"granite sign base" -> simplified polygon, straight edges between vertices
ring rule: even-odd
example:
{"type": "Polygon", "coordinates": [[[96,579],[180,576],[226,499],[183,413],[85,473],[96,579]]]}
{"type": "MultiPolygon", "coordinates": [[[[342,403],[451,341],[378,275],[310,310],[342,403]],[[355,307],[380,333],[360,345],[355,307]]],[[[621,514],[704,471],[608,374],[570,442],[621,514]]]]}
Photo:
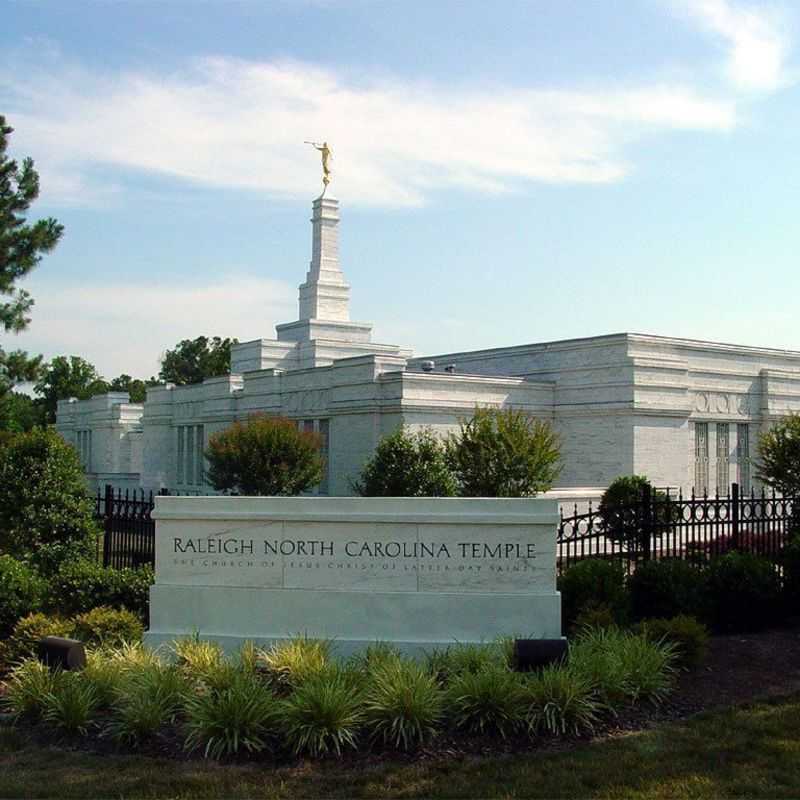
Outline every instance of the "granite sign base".
{"type": "Polygon", "coordinates": [[[261,644],[270,643],[299,634],[334,640],[337,653],[345,657],[379,640],[390,642],[406,653],[412,654],[454,644],[485,642],[503,634],[523,638],[560,638],[560,595],[529,595],[416,593],[412,594],[242,588],[154,586],[151,595],[151,627],[146,636],[146,643],[155,646],[197,633],[201,638],[216,640],[231,652],[248,640],[261,644]]]}
{"type": "Polygon", "coordinates": [[[391,642],[409,655],[453,644],[487,642],[499,636],[552,639],[561,636],[560,598],[555,583],[557,508],[555,501],[539,499],[315,498],[158,497],[156,501],[156,583],[151,589],[149,645],[156,646],[196,634],[234,650],[246,641],[265,644],[299,635],[334,640],[337,653],[344,657],[377,641],[391,642]]]}

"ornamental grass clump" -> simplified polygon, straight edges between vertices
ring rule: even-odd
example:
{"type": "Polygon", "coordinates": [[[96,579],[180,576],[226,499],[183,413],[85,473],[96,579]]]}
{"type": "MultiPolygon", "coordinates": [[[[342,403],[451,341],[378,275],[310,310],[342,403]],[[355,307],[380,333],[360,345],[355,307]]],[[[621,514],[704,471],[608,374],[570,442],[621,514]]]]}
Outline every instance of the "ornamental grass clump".
{"type": "Polygon", "coordinates": [[[578,636],[570,645],[567,666],[573,673],[586,679],[598,699],[607,710],[614,712],[627,702],[630,692],[626,675],[620,664],[621,639],[626,635],[616,627],[596,628],[584,628],[578,636]]]}
{"type": "Polygon", "coordinates": [[[143,741],[152,737],[163,727],[174,722],[180,710],[187,692],[186,682],[180,670],[173,665],[151,665],[133,675],[118,689],[112,715],[103,733],[120,743],[136,747],[143,741]]]}
{"type": "Polygon", "coordinates": [[[570,648],[568,664],[570,669],[588,680],[601,702],[611,711],[616,711],[621,705],[631,702],[648,701],[658,705],[667,695],[675,682],[678,653],[675,643],[663,641],[650,641],[643,636],[613,628],[585,630],[570,648]]]}
{"type": "Polygon", "coordinates": [[[219,680],[223,680],[226,674],[224,668],[226,664],[222,647],[216,642],[200,639],[198,634],[191,637],[175,640],[171,647],[177,667],[183,672],[187,679],[198,684],[205,683],[217,684],[219,680]]]}
{"type": "Polygon", "coordinates": [[[297,687],[311,678],[317,676],[329,666],[331,658],[332,643],[328,640],[308,638],[307,636],[296,636],[291,639],[273,644],[269,650],[260,650],[258,657],[259,665],[263,667],[276,687],[282,691],[297,687]]]}
{"type": "Polygon", "coordinates": [[[303,682],[281,703],[280,726],[286,737],[287,742],[296,754],[306,753],[312,756],[319,756],[334,752],[339,756],[344,748],[357,748],[359,734],[364,722],[362,676],[357,673],[336,667],[330,667],[325,670],[309,677],[303,682]]]}
{"type": "Polygon", "coordinates": [[[428,670],[443,686],[455,678],[466,673],[474,674],[487,669],[496,669],[501,670],[508,667],[507,649],[503,643],[468,644],[459,643],[442,649],[432,649],[426,656],[428,670]]]}
{"type": "Polygon", "coordinates": [[[414,662],[396,659],[387,661],[376,668],[369,682],[364,706],[367,727],[374,739],[403,750],[409,750],[426,742],[436,734],[443,717],[443,694],[435,679],[422,667],[414,662]]]}
{"type": "Polygon", "coordinates": [[[123,675],[136,672],[143,669],[162,664],[161,659],[157,652],[150,649],[140,642],[126,642],[117,647],[111,648],[104,648],[102,652],[123,675]]]}
{"type": "Polygon", "coordinates": [[[351,669],[370,675],[382,667],[396,663],[402,659],[401,653],[397,647],[388,642],[376,641],[363,650],[358,652],[351,656],[348,662],[351,669]]]}
{"type": "Polygon", "coordinates": [[[237,656],[237,663],[240,669],[245,672],[253,675],[257,674],[260,668],[259,661],[259,650],[251,640],[247,640],[240,646],[237,656]]]}
{"type": "Polygon", "coordinates": [[[233,667],[228,667],[225,684],[188,696],[185,703],[186,731],[185,748],[190,751],[201,749],[205,757],[218,760],[226,756],[234,756],[243,751],[254,753],[264,750],[269,744],[273,732],[276,715],[276,701],[263,682],[252,675],[233,667]]]}
{"type": "Polygon", "coordinates": [[[526,717],[529,733],[533,735],[544,733],[560,736],[569,734],[577,736],[592,731],[599,718],[602,708],[596,697],[591,681],[587,677],[560,665],[551,665],[528,677],[526,688],[528,707],[526,717]]]}
{"type": "Polygon", "coordinates": [[[80,672],[62,672],[57,674],[50,692],[45,696],[42,711],[42,719],[47,723],[69,734],[85,736],[95,719],[100,706],[100,698],[97,688],[80,672]]]}
{"type": "Polygon", "coordinates": [[[116,699],[118,690],[122,687],[126,680],[126,673],[121,670],[110,654],[102,649],[86,651],[86,664],[83,670],[83,677],[95,688],[98,698],[99,708],[107,708],[113,704],[116,699]]]}
{"type": "Polygon", "coordinates": [[[525,721],[525,692],[522,675],[496,666],[487,666],[476,672],[465,671],[453,677],[446,692],[445,699],[447,714],[456,728],[472,734],[497,734],[504,738],[522,727],[525,721]]]}
{"type": "Polygon", "coordinates": [[[621,657],[622,668],[625,672],[629,689],[629,699],[635,703],[646,701],[658,706],[667,697],[674,685],[677,673],[678,649],[676,643],[665,641],[653,642],[642,636],[629,635],[624,638],[621,657]]]}
{"type": "Polygon", "coordinates": [[[13,715],[16,720],[24,718],[33,720],[42,716],[46,699],[53,692],[58,675],[36,659],[31,658],[23,661],[13,668],[6,682],[4,695],[0,695],[0,706],[13,715]]]}

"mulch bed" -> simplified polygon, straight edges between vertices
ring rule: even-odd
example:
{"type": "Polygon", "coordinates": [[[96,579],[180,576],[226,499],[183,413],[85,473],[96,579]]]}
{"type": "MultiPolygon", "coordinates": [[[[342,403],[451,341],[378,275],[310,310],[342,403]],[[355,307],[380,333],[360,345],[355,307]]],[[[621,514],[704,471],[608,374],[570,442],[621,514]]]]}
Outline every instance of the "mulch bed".
{"type": "MultiPolygon", "coordinates": [[[[408,754],[376,749],[347,753],[335,759],[352,767],[376,766],[382,761],[408,761],[485,756],[529,752],[533,750],[550,751],[570,749],[582,743],[609,738],[647,729],[663,722],[684,719],[703,711],[739,705],[800,692],[800,624],[792,627],[750,634],[717,635],[710,639],[708,655],[701,667],[681,675],[675,690],[660,707],[644,705],[629,709],[610,719],[590,737],[530,740],[523,736],[505,741],[490,737],[467,737],[442,734],[427,748],[408,754]]],[[[109,740],[93,736],[82,739],[62,740],[39,725],[22,727],[33,742],[45,746],[60,745],[66,748],[102,752],[120,752],[109,740]]],[[[155,741],[137,751],[141,755],[167,757],[176,759],[201,758],[202,753],[188,754],[182,750],[182,738],[176,730],[164,733],[155,741]]],[[[287,764],[298,763],[297,759],[264,755],[236,760],[287,764]]]]}

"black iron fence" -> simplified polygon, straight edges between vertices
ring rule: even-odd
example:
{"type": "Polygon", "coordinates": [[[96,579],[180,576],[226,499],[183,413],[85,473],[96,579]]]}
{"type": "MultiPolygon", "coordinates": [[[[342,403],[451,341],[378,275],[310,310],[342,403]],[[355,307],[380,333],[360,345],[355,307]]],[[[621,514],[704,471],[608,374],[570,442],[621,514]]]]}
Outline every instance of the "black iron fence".
{"type": "MultiPolygon", "coordinates": [[[[134,568],[146,565],[154,566],[155,554],[155,523],[151,518],[151,512],[154,507],[154,495],[152,491],[115,489],[108,484],[103,491],[98,489],[95,501],[95,517],[101,525],[103,533],[98,543],[98,560],[102,560],[103,565],[117,568],[130,567],[134,568]]],[[[161,494],[169,494],[167,490],[162,490],[161,494]]]]}
{"type": "MultiPolygon", "coordinates": [[[[735,549],[775,559],[788,541],[795,509],[800,513],[800,498],[782,497],[771,492],[743,494],[734,483],[728,496],[685,496],[667,491],[645,492],[639,501],[622,507],[608,520],[590,502],[588,511],[565,516],[562,510],[557,539],[557,561],[559,571],[584,558],[602,558],[620,561],[629,574],[641,560],[675,558],[701,562],[735,549]]],[[[155,523],[151,518],[155,493],[141,490],[117,490],[107,486],[97,492],[95,514],[104,532],[98,546],[98,557],[105,566],[132,567],[155,564],[155,523]]],[[[159,493],[169,495],[168,489],[159,493]]]]}
{"type": "Polygon", "coordinates": [[[639,501],[619,508],[606,519],[590,502],[588,511],[565,516],[562,511],[558,534],[558,567],[560,572],[577,561],[589,557],[619,560],[629,574],[642,560],[674,558],[701,562],[734,549],[776,559],[789,539],[795,508],[800,513],[800,498],[784,497],[762,489],[760,493],[741,494],[738,484],[732,484],[729,495],[697,496],[693,493],[686,497],[680,492],[646,490],[639,501]]]}

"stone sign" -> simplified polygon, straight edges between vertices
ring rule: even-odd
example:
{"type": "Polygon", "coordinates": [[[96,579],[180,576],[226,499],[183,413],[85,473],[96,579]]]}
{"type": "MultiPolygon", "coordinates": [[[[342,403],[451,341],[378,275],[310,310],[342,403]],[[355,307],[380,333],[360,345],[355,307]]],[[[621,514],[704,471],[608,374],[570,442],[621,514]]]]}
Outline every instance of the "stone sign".
{"type": "Polygon", "coordinates": [[[408,650],[438,646],[458,641],[486,641],[500,634],[551,638],[560,636],[560,599],[555,586],[557,504],[552,500],[522,499],[157,497],[156,504],[156,583],[151,592],[151,627],[147,639],[154,644],[196,631],[232,647],[246,640],[275,640],[299,633],[336,639],[340,650],[350,651],[376,640],[391,641],[408,650]]]}

